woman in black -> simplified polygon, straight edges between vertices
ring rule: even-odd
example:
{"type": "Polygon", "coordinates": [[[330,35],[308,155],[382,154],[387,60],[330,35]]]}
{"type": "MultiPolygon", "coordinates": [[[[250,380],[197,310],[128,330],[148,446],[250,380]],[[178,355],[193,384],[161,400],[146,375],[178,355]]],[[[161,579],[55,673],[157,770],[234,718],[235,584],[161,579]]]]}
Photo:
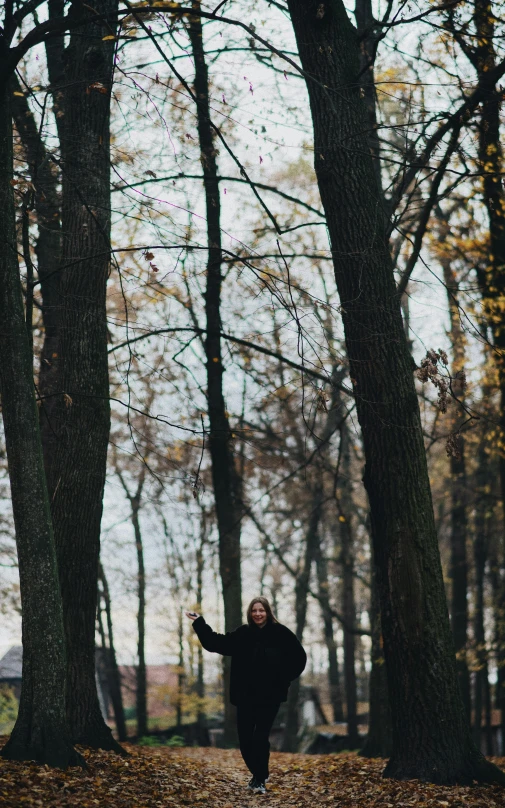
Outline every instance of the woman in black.
{"type": "Polygon", "coordinates": [[[185,613],[193,622],[193,627],[203,647],[209,651],[231,656],[230,700],[237,708],[237,726],[240,748],[243,758],[252,775],[248,788],[258,793],[266,793],[265,782],[268,778],[269,745],[269,734],[281,702],[286,701],[290,682],[299,677],[306,666],[306,653],[294,633],[277,621],[266,598],[258,597],[251,602],[247,611],[247,624],[225,635],[214,632],[201,616],[190,613],[185,613]]]}

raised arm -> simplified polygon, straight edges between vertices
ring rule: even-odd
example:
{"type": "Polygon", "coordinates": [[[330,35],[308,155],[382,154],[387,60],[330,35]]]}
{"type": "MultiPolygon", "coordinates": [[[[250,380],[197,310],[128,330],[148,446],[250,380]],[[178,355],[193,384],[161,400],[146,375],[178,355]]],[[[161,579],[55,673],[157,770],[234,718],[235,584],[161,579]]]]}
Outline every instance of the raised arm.
{"type": "Polygon", "coordinates": [[[208,651],[231,656],[234,652],[236,648],[237,636],[237,630],[224,634],[220,634],[213,631],[211,627],[207,624],[202,616],[199,616],[193,620],[193,627],[204,649],[208,651]]]}

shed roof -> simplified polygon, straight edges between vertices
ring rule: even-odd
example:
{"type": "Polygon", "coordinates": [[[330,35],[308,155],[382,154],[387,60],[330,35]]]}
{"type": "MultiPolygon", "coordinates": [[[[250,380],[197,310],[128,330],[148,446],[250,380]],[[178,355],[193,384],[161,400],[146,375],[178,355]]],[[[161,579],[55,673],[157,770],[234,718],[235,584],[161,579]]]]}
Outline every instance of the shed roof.
{"type": "Polygon", "coordinates": [[[0,660],[0,681],[3,680],[22,679],[22,645],[17,646],[12,646],[0,660]]]}

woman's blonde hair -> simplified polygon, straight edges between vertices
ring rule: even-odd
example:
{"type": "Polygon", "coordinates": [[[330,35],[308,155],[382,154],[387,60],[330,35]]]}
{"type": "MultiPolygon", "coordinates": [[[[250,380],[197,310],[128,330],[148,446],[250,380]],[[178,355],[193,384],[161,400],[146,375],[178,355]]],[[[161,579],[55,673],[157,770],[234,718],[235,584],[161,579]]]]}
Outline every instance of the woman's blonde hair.
{"type": "Polygon", "coordinates": [[[269,601],[265,597],[259,596],[251,601],[248,607],[246,615],[248,624],[251,626],[255,625],[252,616],[252,612],[253,608],[256,603],[260,603],[266,611],[267,615],[267,622],[272,623],[276,623],[278,622],[272,611],[269,601]]]}

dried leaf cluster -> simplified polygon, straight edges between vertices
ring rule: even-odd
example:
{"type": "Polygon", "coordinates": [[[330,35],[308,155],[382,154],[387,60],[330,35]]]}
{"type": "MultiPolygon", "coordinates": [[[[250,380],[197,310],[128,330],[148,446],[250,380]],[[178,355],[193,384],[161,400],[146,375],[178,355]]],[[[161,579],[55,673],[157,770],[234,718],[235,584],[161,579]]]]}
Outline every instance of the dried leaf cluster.
{"type": "Polygon", "coordinates": [[[300,808],[329,805],[339,808],[402,808],[408,806],[467,808],[502,808],[505,804],[505,794],[503,788],[486,786],[464,787],[440,787],[414,781],[402,782],[381,779],[384,761],[363,759],[352,753],[333,755],[272,754],[267,796],[255,795],[245,789],[249,777],[238,751],[209,748],[155,748],[127,746],[131,756],[125,759],[109,753],[82,750],[88,764],[88,770],[72,769],[65,772],[31,764],[16,763],[0,760],[0,806],[43,806],[47,808],[134,808],[169,808],[173,806],[205,806],[209,808],[251,808],[258,804],[274,808],[289,806],[300,808]]]}

